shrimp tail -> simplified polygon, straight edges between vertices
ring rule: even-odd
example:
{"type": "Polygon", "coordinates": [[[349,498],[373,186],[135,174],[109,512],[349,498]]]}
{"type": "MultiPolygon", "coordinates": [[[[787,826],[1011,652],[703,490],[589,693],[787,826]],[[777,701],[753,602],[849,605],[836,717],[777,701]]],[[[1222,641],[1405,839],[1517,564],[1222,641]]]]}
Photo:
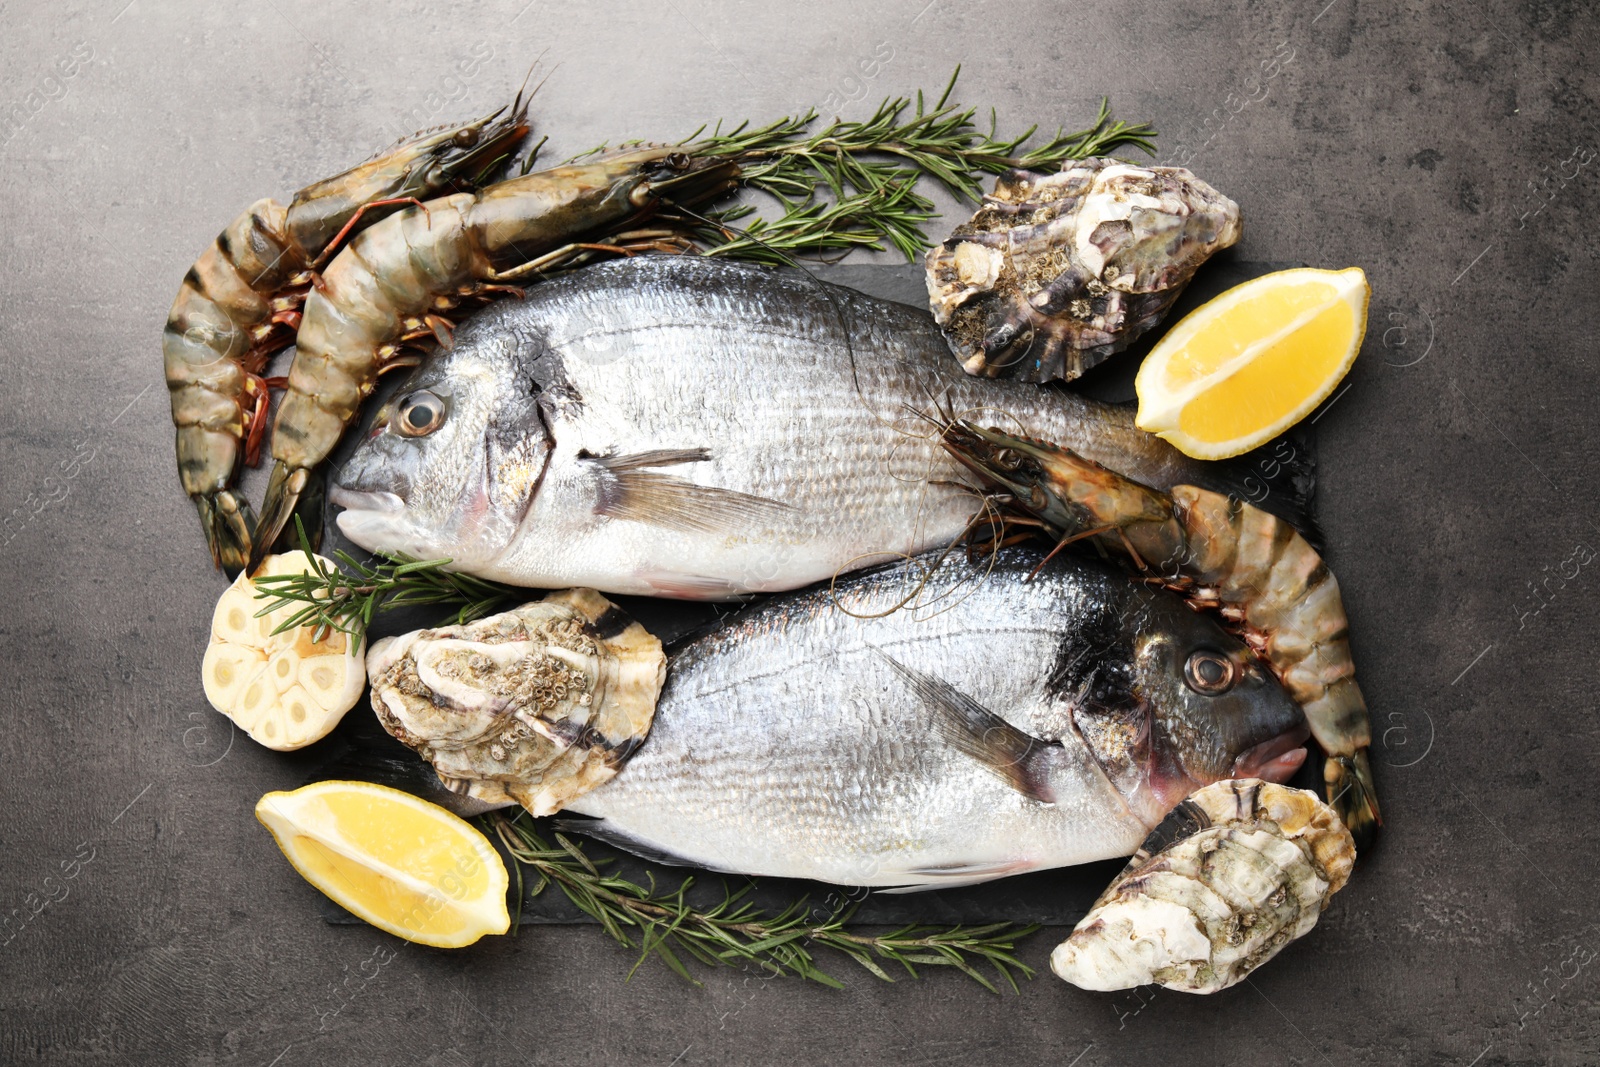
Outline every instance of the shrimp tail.
{"type": "Polygon", "coordinates": [[[1366,749],[1360,749],[1351,755],[1333,756],[1327,759],[1324,766],[1325,786],[1330,805],[1337,812],[1354,839],[1358,852],[1367,852],[1375,842],[1382,820],[1376,796],[1376,789],[1366,749]]]}
{"type": "Polygon", "coordinates": [[[198,510],[201,523],[213,558],[231,577],[247,564],[252,544],[252,532],[255,526],[253,510],[246,499],[226,488],[213,493],[197,495],[193,498],[198,510]]]}
{"type": "MultiPolygon", "coordinates": [[[[280,532],[290,528],[290,519],[297,510],[301,494],[310,479],[310,471],[305,467],[292,468],[281,459],[274,463],[266,490],[262,514],[255,527],[262,535],[254,539],[247,554],[249,572],[253,574],[270,551],[274,541],[280,532]]],[[[320,532],[320,522],[314,525],[320,532]]]]}
{"type": "Polygon", "coordinates": [[[320,551],[325,530],[324,515],[326,504],[326,473],[323,467],[290,470],[282,484],[286,486],[281,507],[287,507],[283,524],[272,538],[265,535],[267,527],[259,524],[255,527],[256,539],[264,545],[263,554],[290,552],[300,550],[302,535],[313,552],[320,551]],[[289,492],[286,485],[291,481],[301,487],[297,492],[289,492]]]}

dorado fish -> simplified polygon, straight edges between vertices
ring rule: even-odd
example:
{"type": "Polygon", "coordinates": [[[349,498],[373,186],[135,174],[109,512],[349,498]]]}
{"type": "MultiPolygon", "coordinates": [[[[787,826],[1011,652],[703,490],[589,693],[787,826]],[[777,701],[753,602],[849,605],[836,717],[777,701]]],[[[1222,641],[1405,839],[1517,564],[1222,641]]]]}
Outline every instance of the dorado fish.
{"type": "MultiPolygon", "coordinates": [[[[565,802],[566,811],[589,817],[570,827],[648,856],[715,870],[881,887],[944,887],[1130,854],[1173,807],[1202,785],[1236,776],[1285,781],[1305,759],[1306,724],[1298,708],[1242,643],[1168,591],[1149,588],[1083,559],[1057,559],[1030,581],[1040,553],[1014,548],[977,567],[957,554],[938,564],[925,557],[842,579],[834,587],[774,598],[674,652],[643,744],[591,735],[505,693],[543,693],[536,685],[504,686],[492,661],[516,653],[512,645],[469,646],[454,626],[375,646],[368,663],[375,709],[389,731],[431,759],[465,793],[507,801],[540,789],[521,753],[549,745],[631,751],[608,780],[565,802]],[[478,667],[444,672],[433,666],[459,654],[478,667]]],[[[630,621],[613,607],[592,626],[596,642],[625,631],[630,621]]],[[[484,621],[484,641],[500,641],[520,623],[484,621]]],[[[567,684],[561,696],[587,705],[603,698],[567,684]]]]}
{"type": "MultiPolygon", "coordinates": [[[[537,286],[524,300],[497,304],[461,326],[451,348],[432,356],[379,414],[370,435],[345,464],[330,495],[344,534],[365,549],[451,559],[460,570],[518,585],[704,599],[789,589],[954,541],[979,507],[960,467],[939,447],[935,416],[965,416],[1058,442],[1148,486],[1182,483],[1236,492],[1240,466],[1196,462],[1134,427],[1129,410],[1015,382],[973,380],[953,365],[940,332],[926,312],[817,281],[804,272],[690,257],[640,257],[595,266],[537,286]]],[[[1291,503],[1294,493],[1276,492],[1269,504],[1291,503]]]]}

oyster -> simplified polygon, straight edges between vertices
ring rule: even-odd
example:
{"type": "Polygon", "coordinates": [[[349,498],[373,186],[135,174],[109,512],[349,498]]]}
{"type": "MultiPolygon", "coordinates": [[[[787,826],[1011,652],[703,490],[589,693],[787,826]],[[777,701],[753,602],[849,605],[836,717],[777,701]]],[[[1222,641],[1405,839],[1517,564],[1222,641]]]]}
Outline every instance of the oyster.
{"type": "Polygon", "coordinates": [[[1158,322],[1202,263],[1217,250],[1233,245],[1241,235],[1238,205],[1183,168],[1138,166],[1099,157],[1072,162],[1052,175],[1017,169],[1001,176],[978,212],[926,255],[927,283],[932,310],[951,348],[969,374],[992,377],[1010,376],[1032,381],[1070,380],[1127,346],[1158,322]]]}
{"type": "Polygon", "coordinates": [[[1186,992],[1213,993],[1234,984],[1313,927],[1332,895],[1345,885],[1355,858],[1353,839],[1333,811],[1310,792],[1250,779],[1220,781],[1195,792],[1160,824],[1070,935],[1052,954],[1051,965],[1057,975],[1084,989],[1115,990],[1151,983],[1186,992]]]}
{"type": "Polygon", "coordinates": [[[666,673],[662,643],[596,591],[577,589],[551,593],[546,598],[473,623],[417,631],[376,643],[366,659],[374,710],[388,732],[428,760],[447,787],[491,804],[519,803],[535,815],[548,815],[611,777],[647,735],[666,673]]]}

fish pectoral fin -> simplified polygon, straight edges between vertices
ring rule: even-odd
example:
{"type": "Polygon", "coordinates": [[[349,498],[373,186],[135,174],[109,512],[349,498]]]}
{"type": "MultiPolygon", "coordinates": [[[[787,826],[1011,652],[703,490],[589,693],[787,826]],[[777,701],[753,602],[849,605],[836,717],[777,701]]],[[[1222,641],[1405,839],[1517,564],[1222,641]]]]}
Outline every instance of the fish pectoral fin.
{"type": "Polygon", "coordinates": [[[707,449],[659,450],[617,457],[589,457],[604,471],[594,513],[684,532],[721,533],[740,532],[784,516],[793,510],[791,504],[729,489],[701,485],[671,474],[643,469],[704,461],[711,457],[707,449]]]}
{"type": "Polygon", "coordinates": [[[888,873],[896,877],[905,876],[907,884],[876,890],[882,894],[904,894],[967,886],[986,882],[1032,870],[1035,865],[1025,860],[1006,860],[909,868],[888,873]]]}
{"type": "Polygon", "coordinates": [[[944,680],[905,665],[880,650],[876,650],[901,676],[912,690],[934,711],[934,724],[943,739],[954,748],[977,761],[982,767],[1022,794],[1041,803],[1055,804],[1048,774],[1050,753],[1060,744],[1036,738],[1008,722],[944,680]]]}
{"type": "Polygon", "coordinates": [[[691,449],[661,449],[626,455],[603,457],[591,457],[613,472],[708,461],[712,457],[709,449],[702,447],[691,449]]]}

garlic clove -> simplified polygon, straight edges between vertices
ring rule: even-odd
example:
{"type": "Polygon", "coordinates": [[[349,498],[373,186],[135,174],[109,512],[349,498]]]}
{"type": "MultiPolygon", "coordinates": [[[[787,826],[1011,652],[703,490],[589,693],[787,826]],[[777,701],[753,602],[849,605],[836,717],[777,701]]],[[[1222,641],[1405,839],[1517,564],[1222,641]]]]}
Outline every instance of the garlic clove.
{"type": "Polygon", "coordinates": [[[244,687],[264,669],[267,661],[259,652],[253,649],[223,642],[215,642],[208,647],[202,667],[204,689],[208,700],[219,709],[233,705],[238,699],[244,687]]]}
{"type": "Polygon", "coordinates": [[[301,658],[292,647],[278,650],[272,653],[268,661],[268,674],[279,694],[286,692],[292,686],[297,684],[301,658]]]}

